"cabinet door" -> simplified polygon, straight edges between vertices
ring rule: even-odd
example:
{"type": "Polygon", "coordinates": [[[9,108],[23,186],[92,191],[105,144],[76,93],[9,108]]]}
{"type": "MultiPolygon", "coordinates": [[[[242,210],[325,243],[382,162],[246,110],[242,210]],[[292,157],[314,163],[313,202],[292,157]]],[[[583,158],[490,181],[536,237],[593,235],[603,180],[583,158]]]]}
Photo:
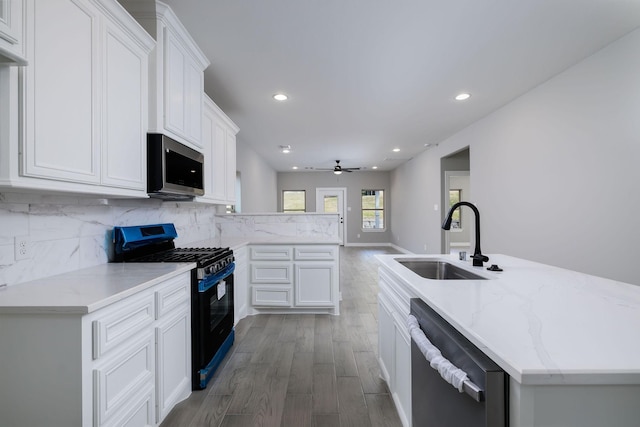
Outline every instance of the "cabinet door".
{"type": "Polygon", "coordinates": [[[383,377],[386,381],[389,388],[392,393],[395,389],[395,382],[394,361],[395,353],[394,349],[395,335],[395,327],[393,321],[392,312],[382,295],[378,295],[378,349],[379,361],[383,377]]]}
{"type": "Polygon", "coordinates": [[[226,129],[218,120],[214,121],[212,152],[212,175],[211,196],[218,201],[226,201],[226,195],[226,129]]]}
{"type": "Polygon", "coordinates": [[[227,129],[225,143],[225,174],[226,178],[225,181],[226,185],[225,190],[225,199],[228,204],[235,204],[236,198],[235,190],[236,178],[236,135],[229,129],[227,129]]]}
{"type": "Polygon", "coordinates": [[[22,36],[21,32],[22,28],[22,14],[23,0],[0,0],[0,58],[4,55],[15,61],[22,64],[23,60],[21,50],[22,36]]]}
{"type": "Polygon", "coordinates": [[[301,307],[333,307],[335,298],[334,292],[335,276],[335,265],[332,263],[311,262],[307,263],[295,263],[295,305],[301,307]]]}
{"type": "Polygon", "coordinates": [[[185,98],[184,94],[185,88],[185,69],[186,55],[180,45],[179,41],[173,34],[168,27],[165,32],[165,38],[164,42],[165,50],[165,92],[164,96],[165,118],[165,127],[169,130],[181,135],[185,136],[185,98]]]}
{"type": "Polygon", "coordinates": [[[244,247],[234,251],[234,255],[236,268],[234,274],[234,307],[235,323],[236,323],[247,315],[248,294],[247,291],[247,249],[244,247]]]}
{"type": "Polygon", "coordinates": [[[25,68],[26,116],[23,174],[32,176],[88,183],[97,183],[101,180],[98,168],[98,151],[100,106],[98,100],[99,86],[98,69],[99,15],[87,0],[33,0],[28,3],[27,18],[27,54],[30,65],[25,68]]]}
{"type": "Polygon", "coordinates": [[[157,385],[157,423],[161,422],[177,403],[188,396],[191,389],[191,368],[190,311],[189,306],[185,305],[173,315],[160,323],[156,329],[157,357],[156,363],[157,369],[156,381],[157,385]]]}
{"type": "Polygon", "coordinates": [[[105,88],[104,105],[104,123],[102,157],[102,184],[128,188],[146,191],[146,154],[148,57],[123,31],[110,25],[106,30],[105,45],[105,61],[104,84],[105,88]]]}
{"type": "Polygon", "coordinates": [[[207,105],[207,103],[205,103],[203,111],[202,124],[202,130],[201,134],[204,158],[205,165],[204,170],[204,189],[205,193],[203,198],[208,199],[212,199],[214,161],[213,157],[214,117],[207,105]]]}
{"type": "Polygon", "coordinates": [[[204,86],[204,78],[203,71],[199,69],[198,65],[187,57],[185,64],[185,128],[186,137],[194,144],[199,147],[202,147],[201,132],[201,127],[204,86]]]}
{"type": "Polygon", "coordinates": [[[397,408],[400,418],[408,421],[407,425],[411,425],[411,340],[407,330],[406,323],[403,319],[396,319],[395,323],[394,346],[393,344],[394,358],[395,381],[393,394],[395,394],[397,408]]]}

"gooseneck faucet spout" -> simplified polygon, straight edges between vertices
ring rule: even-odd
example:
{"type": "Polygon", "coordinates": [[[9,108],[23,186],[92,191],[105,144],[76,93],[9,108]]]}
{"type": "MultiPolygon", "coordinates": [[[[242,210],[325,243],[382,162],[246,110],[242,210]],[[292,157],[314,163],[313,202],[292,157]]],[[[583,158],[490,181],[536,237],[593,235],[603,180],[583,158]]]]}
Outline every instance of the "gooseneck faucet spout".
{"type": "Polygon", "coordinates": [[[489,261],[489,258],[481,253],[480,242],[480,215],[476,206],[471,203],[463,201],[456,203],[452,206],[447,215],[445,220],[442,225],[442,229],[446,230],[450,230],[451,226],[453,212],[461,206],[467,206],[472,209],[475,215],[475,249],[472,257],[473,261],[473,266],[482,267],[484,262],[489,261]]]}

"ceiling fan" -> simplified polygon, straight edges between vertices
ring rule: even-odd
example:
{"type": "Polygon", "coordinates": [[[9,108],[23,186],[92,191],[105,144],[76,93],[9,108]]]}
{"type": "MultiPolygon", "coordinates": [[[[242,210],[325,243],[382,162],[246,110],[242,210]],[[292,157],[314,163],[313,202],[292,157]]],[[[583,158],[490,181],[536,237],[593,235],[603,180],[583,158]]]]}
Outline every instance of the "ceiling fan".
{"type": "Polygon", "coordinates": [[[340,160],[336,160],[336,164],[334,168],[332,169],[325,169],[319,168],[315,170],[320,170],[333,171],[334,174],[339,175],[343,172],[347,172],[349,173],[362,169],[358,167],[356,168],[349,167],[351,168],[345,168],[340,165],[340,160]]]}

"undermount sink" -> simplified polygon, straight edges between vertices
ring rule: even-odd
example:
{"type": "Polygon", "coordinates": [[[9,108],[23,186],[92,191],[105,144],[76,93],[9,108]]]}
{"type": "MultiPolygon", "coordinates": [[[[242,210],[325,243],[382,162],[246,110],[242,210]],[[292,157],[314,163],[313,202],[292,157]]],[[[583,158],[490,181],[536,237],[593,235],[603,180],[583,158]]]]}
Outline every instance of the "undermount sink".
{"type": "Polygon", "coordinates": [[[429,259],[396,259],[396,261],[413,272],[427,279],[440,280],[486,280],[486,278],[469,271],[456,266],[448,262],[439,260],[429,259]]]}

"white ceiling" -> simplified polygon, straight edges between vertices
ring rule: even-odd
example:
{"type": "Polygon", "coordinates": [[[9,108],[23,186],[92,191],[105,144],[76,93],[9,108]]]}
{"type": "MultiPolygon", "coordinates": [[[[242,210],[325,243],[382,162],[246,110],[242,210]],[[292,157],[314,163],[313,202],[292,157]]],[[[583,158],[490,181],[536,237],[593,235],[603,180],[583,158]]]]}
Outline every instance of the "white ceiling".
{"type": "Polygon", "coordinates": [[[629,32],[640,26],[640,0],[259,0],[166,0],[212,63],[205,72],[205,92],[240,126],[239,141],[255,149],[276,171],[290,171],[293,166],[323,168],[332,167],[338,158],[344,167],[377,167],[388,171],[424,150],[426,145],[439,142],[629,32]],[[454,101],[454,96],[465,90],[473,95],[467,102],[454,101]],[[282,91],[291,98],[278,104],[271,95],[282,91]],[[293,152],[287,155],[279,153],[279,145],[292,145],[293,152]],[[395,147],[402,149],[398,154],[391,151],[395,147]]]}

